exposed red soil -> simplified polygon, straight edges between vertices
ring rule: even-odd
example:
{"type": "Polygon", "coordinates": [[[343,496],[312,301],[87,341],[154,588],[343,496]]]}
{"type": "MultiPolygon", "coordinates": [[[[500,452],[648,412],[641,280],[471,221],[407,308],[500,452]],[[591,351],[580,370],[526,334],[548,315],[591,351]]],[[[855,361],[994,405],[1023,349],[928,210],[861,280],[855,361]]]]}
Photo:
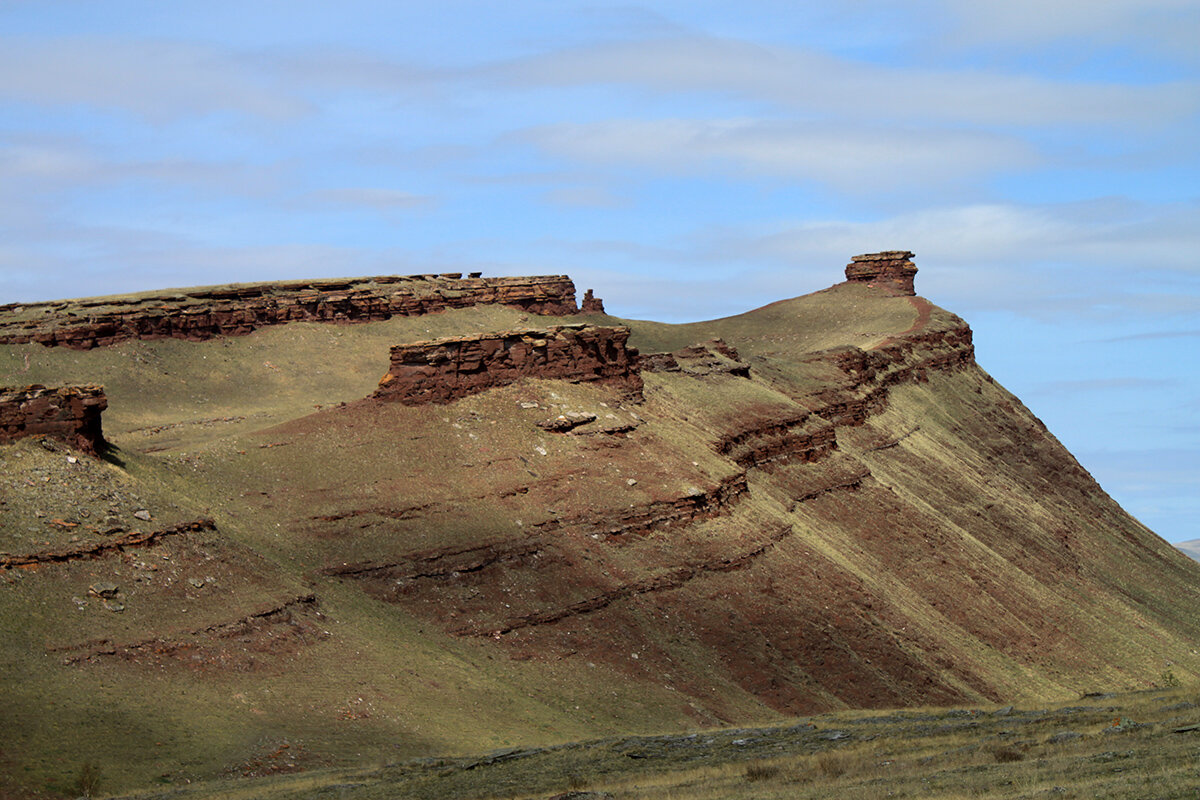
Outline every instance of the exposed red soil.
{"type": "MultiPolygon", "coordinates": [[[[684,683],[693,680],[646,625],[649,618],[679,619],[681,639],[721,656],[727,676],[776,709],[797,713],[828,707],[831,698],[857,705],[894,705],[912,701],[951,702],[965,699],[964,669],[955,670],[957,683],[946,683],[942,666],[912,637],[885,636],[877,599],[841,567],[825,562],[818,571],[789,576],[798,563],[824,563],[810,546],[789,542],[790,524],[764,521],[709,543],[689,531],[707,521],[727,526],[735,501],[746,495],[748,473],[765,473],[794,513],[800,505],[822,507],[818,513],[839,521],[840,508],[862,525],[861,508],[877,501],[869,467],[854,459],[836,458],[838,428],[862,425],[885,408],[890,387],[927,380],[930,372],[957,370],[973,363],[969,329],[926,331],[927,311],[907,336],[895,337],[871,352],[848,348],[818,355],[844,376],[841,385],[802,397],[804,404],[787,413],[765,413],[717,437],[712,448],[743,469],[717,488],[601,516],[569,517],[534,526],[531,532],[477,547],[411,553],[401,561],[338,566],[327,572],[357,578],[369,592],[436,621],[454,634],[497,638],[518,658],[554,659],[568,654],[614,665],[637,676],[660,668],[684,683]],[[624,543],[641,553],[639,574],[628,574],[610,543],[624,543]],[[813,595],[823,593],[842,610],[830,616],[812,605],[813,595]],[[613,641],[637,645],[638,659],[612,648],[613,641]],[[787,542],[788,556],[775,554],[787,542]]],[[[977,680],[978,692],[987,694],[986,683],[977,680]]]]}

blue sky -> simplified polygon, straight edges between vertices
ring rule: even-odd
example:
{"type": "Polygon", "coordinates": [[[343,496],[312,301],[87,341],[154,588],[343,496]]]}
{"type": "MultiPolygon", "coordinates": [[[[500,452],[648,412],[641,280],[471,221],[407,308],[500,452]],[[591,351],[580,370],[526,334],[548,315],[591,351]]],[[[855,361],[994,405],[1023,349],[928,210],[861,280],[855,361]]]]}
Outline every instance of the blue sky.
{"type": "Polygon", "coordinates": [[[917,252],[918,291],[973,324],[981,364],[1029,405],[1129,511],[1172,542],[1200,538],[1200,64],[1200,0],[917,0],[910,2],[495,2],[76,2],[0,0],[0,303],[224,282],[319,276],[482,270],[487,274],[568,273],[620,316],[682,321],[727,315],[836,283],[851,255],[885,248],[917,252]]]}

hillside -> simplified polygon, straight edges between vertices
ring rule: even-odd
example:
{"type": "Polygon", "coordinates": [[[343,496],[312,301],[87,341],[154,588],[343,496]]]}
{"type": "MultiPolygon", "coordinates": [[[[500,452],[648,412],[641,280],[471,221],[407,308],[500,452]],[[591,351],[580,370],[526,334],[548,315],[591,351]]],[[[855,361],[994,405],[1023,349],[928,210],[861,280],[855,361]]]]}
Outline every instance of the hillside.
{"type": "Polygon", "coordinates": [[[618,735],[770,721],[839,709],[1069,699],[1086,690],[1139,688],[1200,677],[1200,567],[1122,511],[1031,413],[976,365],[967,323],[913,293],[911,254],[889,253],[854,260],[845,283],[726,319],[677,326],[607,317],[594,299],[580,315],[568,279],[382,278],[290,286],[233,287],[0,308],[0,386],[104,386],[102,460],[63,444],[48,427],[14,422],[0,451],[0,657],[5,729],[0,747],[0,788],[68,793],[85,763],[99,766],[111,791],[225,775],[249,775],[618,735]]]}

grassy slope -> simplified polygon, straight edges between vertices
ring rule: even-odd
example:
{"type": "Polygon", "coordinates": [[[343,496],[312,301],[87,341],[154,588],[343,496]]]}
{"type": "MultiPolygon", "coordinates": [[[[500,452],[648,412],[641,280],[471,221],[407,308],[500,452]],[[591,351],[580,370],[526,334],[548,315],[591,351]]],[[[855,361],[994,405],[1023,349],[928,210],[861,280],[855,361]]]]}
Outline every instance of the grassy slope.
{"type": "MultiPolygon", "coordinates": [[[[832,377],[828,366],[805,355],[834,346],[875,346],[918,322],[913,303],[845,285],[729,319],[683,326],[630,322],[642,350],[673,349],[720,335],[750,359],[755,379],[648,374],[645,403],[628,407],[606,390],[535,380],[440,407],[412,408],[354,403],[374,389],[391,343],[526,324],[509,309],[477,309],[355,326],[291,325],[213,342],[143,341],[85,353],[31,346],[0,348],[0,384],[103,382],[111,399],[104,426],[125,466],[97,465],[105,480],[53,473],[70,496],[32,490],[3,508],[10,553],[78,533],[29,520],[35,504],[57,496],[51,515],[105,513],[111,491],[170,520],[212,515],[221,532],[213,540],[10,576],[0,591],[5,703],[13,723],[0,755],[15,783],[66,790],[84,762],[103,764],[113,789],[287,765],[313,767],[740,721],[847,706],[1066,696],[1082,687],[1147,685],[1172,662],[1181,678],[1194,680],[1195,572],[1105,498],[1015,400],[976,369],[892,388],[888,408],[863,427],[838,429],[839,452],[814,464],[783,463],[747,472],[749,491],[715,515],[615,539],[586,522],[712,490],[741,471],[711,448],[720,436],[787,414],[832,377]],[[320,611],[272,630],[165,657],[136,653],[69,666],[48,645],[106,636],[119,644],[180,636],[311,590],[320,611]],[[137,586],[133,562],[167,554],[186,566],[224,569],[208,592],[137,586]],[[500,628],[529,612],[564,607],[608,592],[617,598],[601,610],[493,637],[451,634],[500,628]],[[535,422],[571,409],[596,413],[599,424],[637,425],[627,437],[547,435],[535,422]],[[139,588],[120,616],[70,601],[101,577],[139,588]],[[491,563],[448,560],[446,572],[423,577],[411,555],[439,548],[483,547],[491,563]],[[863,469],[871,471],[861,487],[797,504],[794,499],[863,469]],[[401,565],[365,581],[322,573],[343,564],[401,565]],[[682,565],[696,574],[666,590],[620,592],[676,575],[682,565]],[[238,650],[263,646],[261,659],[234,658],[238,650]],[[762,549],[745,567],[721,565],[762,549]]],[[[60,467],[64,456],[21,445],[2,449],[6,474],[33,479],[60,467]]],[[[953,316],[935,310],[930,326],[953,326],[953,316]]]]}
{"type": "Polygon", "coordinates": [[[1087,698],[1049,706],[910,709],[898,712],[835,712],[766,727],[711,729],[694,733],[589,740],[563,746],[400,762],[381,768],[314,772],[250,784],[230,781],[139,795],[144,800],[162,800],[319,797],[331,794],[350,800],[403,796],[411,798],[545,798],[555,792],[589,792],[622,800],[669,797],[678,800],[757,798],[875,798],[883,796],[933,798],[1143,798],[1192,798],[1200,773],[1193,758],[1198,714],[1195,690],[1175,689],[1087,698]]]}

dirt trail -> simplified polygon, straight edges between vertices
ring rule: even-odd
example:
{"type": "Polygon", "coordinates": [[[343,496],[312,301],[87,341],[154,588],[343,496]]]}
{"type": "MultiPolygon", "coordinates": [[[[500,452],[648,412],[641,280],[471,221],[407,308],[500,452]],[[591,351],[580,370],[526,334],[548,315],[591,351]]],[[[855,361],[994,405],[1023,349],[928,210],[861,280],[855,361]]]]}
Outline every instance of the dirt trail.
{"type": "Polygon", "coordinates": [[[907,297],[912,306],[917,310],[917,317],[909,328],[898,334],[888,337],[870,349],[879,349],[895,342],[906,336],[922,331],[928,325],[934,306],[929,300],[919,296],[907,297]]]}

